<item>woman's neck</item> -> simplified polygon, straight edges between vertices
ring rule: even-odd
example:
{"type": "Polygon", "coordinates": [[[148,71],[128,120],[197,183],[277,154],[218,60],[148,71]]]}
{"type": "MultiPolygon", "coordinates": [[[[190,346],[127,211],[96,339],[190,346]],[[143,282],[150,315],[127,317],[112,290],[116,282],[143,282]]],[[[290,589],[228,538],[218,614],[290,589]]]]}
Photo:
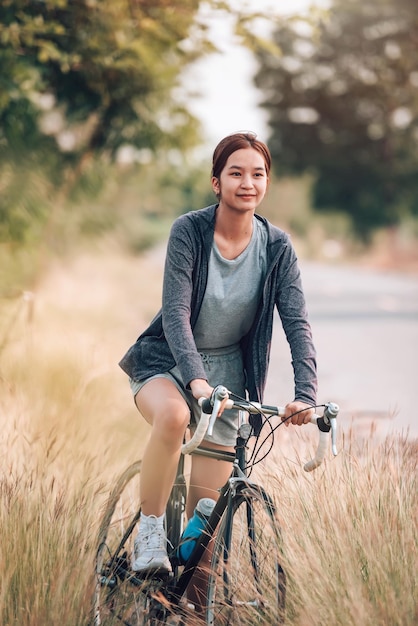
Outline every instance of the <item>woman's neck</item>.
{"type": "Polygon", "coordinates": [[[238,239],[252,234],[254,211],[232,211],[224,207],[221,202],[218,207],[216,214],[215,232],[219,232],[223,236],[229,239],[238,239]]]}
{"type": "Polygon", "coordinates": [[[234,213],[224,210],[221,205],[218,208],[216,218],[214,238],[220,252],[224,258],[232,260],[241,254],[248,245],[251,239],[253,230],[253,219],[254,213],[250,211],[242,213],[238,212],[234,213]]]}

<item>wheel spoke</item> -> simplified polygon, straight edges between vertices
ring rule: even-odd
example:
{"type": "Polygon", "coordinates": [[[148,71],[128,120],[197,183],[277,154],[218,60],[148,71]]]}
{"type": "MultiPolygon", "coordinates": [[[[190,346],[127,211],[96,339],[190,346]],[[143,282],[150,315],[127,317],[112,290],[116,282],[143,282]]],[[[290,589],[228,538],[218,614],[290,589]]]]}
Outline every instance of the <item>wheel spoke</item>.
{"type": "Polygon", "coordinates": [[[280,536],[274,512],[267,497],[261,492],[250,490],[245,494],[241,494],[234,499],[232,507],[233,513],[232,517],[225,514],[217,536],[208,591],[207,624],[214,626],[266,624],[279,624],[283,618],[285,581],[283,571],[280,566],[280,536]]]}
{"type": "MultiPolygon", "coordinates": [[[[167,587],[167,575],[161,576],[154,572],[150,577],[135,575],[130,568],[135,538],[139,528],[140,515],[139,504],[139,491],[140,463],[135,463],[123,473],[109,497],[100,527],[99,532],[95,574],[94,609],[94,626],[156,626],[180,624],[179,620],[172,614],[172,608],[165,595],[167,587]]],[[[168,515],[168,534],[172,541],[179,541],[177,536],[182,530],[183,521],[179,515],[184,515],[186,491],[185,482],[180,482],[174,486],[170,499],[168,515]],[[174,514],[175,506],[180,514],[174,514]]]]}

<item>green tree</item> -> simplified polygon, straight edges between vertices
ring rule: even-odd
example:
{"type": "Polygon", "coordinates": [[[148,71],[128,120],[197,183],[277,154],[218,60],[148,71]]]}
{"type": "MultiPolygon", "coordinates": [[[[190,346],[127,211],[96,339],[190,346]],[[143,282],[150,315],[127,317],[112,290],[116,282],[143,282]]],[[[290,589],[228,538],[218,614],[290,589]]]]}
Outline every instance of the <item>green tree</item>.
{"type": "Polygon", "coordinates": [[[376,227],[397,224],[403,214],[418,213],[418,5],[416,0],[334,0],[328,12],[312,11],[308,18],[293,17],[279,22],[269,46],[257,46],[259,69],[254,81],[264,95],[263,105],[268,112],[271,135],[269,143],[279,174],[311,172],[314,176],[313,203],[317,209],[345,212],[351,217],[355,231],[366,242],[376,227]]]}
{"type": "Polygon", "coordinates": [[[2,0],[0,11],[0,240],[24,238],[29,224],[46,215],[45,197],[56,203],[57,189],[65,197],[77,184],[82,186],[93,162],[111,163],[126,145],[140,158],[141,151],[168,149],[185,150],[199,141],[199,126],[184,105],[173,97],[182,68],[211,47],[206,38],[205,26],[196,20],[200,0],[151,0],[2,0]]]}

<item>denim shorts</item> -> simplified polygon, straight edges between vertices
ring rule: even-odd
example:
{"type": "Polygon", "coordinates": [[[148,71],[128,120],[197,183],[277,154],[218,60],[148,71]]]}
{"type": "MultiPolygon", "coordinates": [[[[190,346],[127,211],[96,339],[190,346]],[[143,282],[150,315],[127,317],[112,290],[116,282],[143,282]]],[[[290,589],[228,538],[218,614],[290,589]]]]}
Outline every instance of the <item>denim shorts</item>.
{"type": "MultiPolygon", "coordinates": [[[[245,376],[241,348],[237,346],[231,346],[230,348],[213,350],[201,353],[202,363],[210,385],[214,387],[220,383],[232,392],[244,398],[245,394],[245,376]]],[[[189,390],[185,389],[177,365],[169,371],[155,375],[149,378],[138,381],[130,379],[131,388],[134,396],[151,380],[158,378],[165,378],[173,382],[191,409],[191,431],[200,418],[200,408],[197,401],[189,390]]],[[[216,419],[212,436],[206,435],[205,440],[221,445],[231,447],[235,445],[238,420],[238,411],[230,409],[223,412],[222,416],[216,419]]]]}

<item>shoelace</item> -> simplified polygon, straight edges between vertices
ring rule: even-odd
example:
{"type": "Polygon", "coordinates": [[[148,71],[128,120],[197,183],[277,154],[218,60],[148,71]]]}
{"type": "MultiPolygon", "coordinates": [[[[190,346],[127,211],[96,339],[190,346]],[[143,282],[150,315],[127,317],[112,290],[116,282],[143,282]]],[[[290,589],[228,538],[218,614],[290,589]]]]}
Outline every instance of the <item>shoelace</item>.
{"type": "Polygon", "coordinates": [[[166,537],[164,529],[156,526],[151,526],[144,531],[144,534],[140,534],[135,541],[135,551],[139,550],[141,545],[142,551],[144,548],[144,543],[147,548],[155,550],[161,549],[165,549],[167,543],[172,550],[174,547],[173,545],[166,537]]]}

